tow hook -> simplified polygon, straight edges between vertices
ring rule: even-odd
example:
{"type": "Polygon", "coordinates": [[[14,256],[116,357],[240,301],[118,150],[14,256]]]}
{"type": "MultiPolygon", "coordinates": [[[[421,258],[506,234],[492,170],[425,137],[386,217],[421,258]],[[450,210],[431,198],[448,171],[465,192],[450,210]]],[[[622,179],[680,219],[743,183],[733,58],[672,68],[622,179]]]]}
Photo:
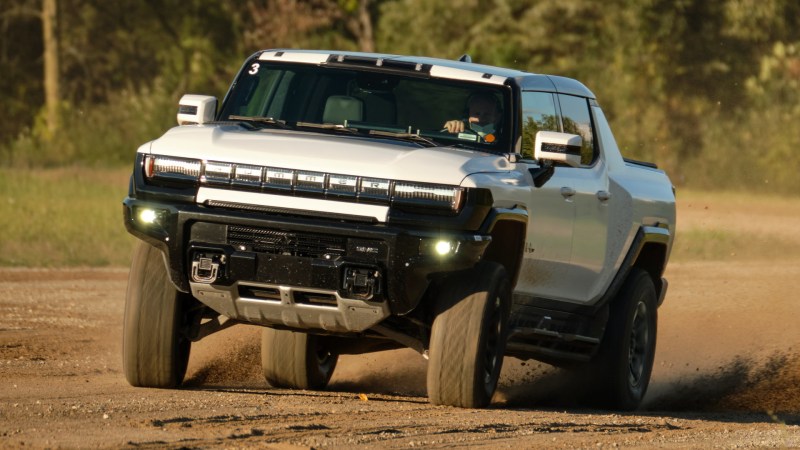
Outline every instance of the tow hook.
{"type": "Polygon", "coordinates": [[[209,284],[214,283],[221,274],[220,267],[224,265],[226,260],[226,256],[221,254],[203,253],[199,252],[194,254],[192,264],[191,273],[191,277],[194,282],[209,284]]]}
{"type": "Polygon", "coordinates": [[[345,268],[344,287],[348,297],[361,300],[371,300],[376,294],[380,294],[380,279],[381,275],[379,270],[367,268],[345,268]]]}

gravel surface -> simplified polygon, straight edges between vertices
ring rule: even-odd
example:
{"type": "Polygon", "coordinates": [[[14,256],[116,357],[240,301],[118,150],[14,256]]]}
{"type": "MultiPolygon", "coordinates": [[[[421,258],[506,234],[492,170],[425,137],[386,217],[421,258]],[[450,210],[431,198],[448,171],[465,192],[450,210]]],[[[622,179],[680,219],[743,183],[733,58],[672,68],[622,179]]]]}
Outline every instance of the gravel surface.
{"type": "Polygon", "coordinates": [[[798,202],[769,202],[738,204],[736,195],[723,204],[700,201],[679,205],[680,230],[722,229],[752,237],[719,262],[671,262],[667,274],[671,286],[659,314],[658,344],[651,387],[640,411],[625,414],[592,409],[580,381],[570,373],[540,363],[506,358],[499,388],[489,409],[479,410],[431,406],[425,396],[426,361],[410,349],[342,357],[327,390],[321,392],[280,390],[268,386],[260,372],[259,328],[240,324],[194,344],[184,387],[175,391],[129,387],[121,370],[121,333],[127,269],[83,269],[61,270],[0,268],[0,448],[247,448],[290,449],[325,448],[653,448],[800,448],[800,308],[795,285],[800,278],[800,255],[789,254],[800,245],[797,233],[798,202]]]}
{"type": "Polygon", "coordinates": [[[670,269],[671,293],[661,311],[659,345],[651,390],[641,412],[624,414],[589,409],[569,374],[538,363],[507,358],[499,390],[490,409],[475,410],[430,406],[425,399],[425,361],[409,349],[343,358],[328,390],[321,392],[280,390],[269,387],[259,374],[258,328],[239,325],[195,344],[185,388],[174,390],[130,388],[121,372],[121,326],[127,270],[54,270],[0,269],[0,435],[3,448],[222,448],[483,447],[502,448],[539,447],[558,448],[641,447],[716,448],[800,446],[800,365],[791,348],[800,338],[795,319],[800,311],[786,280],[800,280],[800,262],[775,268],[762,264],[674,264],[670,269]]]}

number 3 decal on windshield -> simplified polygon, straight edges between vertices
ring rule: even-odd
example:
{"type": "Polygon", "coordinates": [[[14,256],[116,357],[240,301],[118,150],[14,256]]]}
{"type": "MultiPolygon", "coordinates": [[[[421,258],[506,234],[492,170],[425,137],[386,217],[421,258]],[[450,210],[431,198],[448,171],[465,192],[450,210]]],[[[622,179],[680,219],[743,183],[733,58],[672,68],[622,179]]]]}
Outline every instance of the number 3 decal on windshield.
{"type": "Polygon", "coordinates": [[[251,69],[247,72],[251,75],[255,75],[258,73],[260,66],[260,64],[259,63],[255,63],[251,65],[251,69]]]}

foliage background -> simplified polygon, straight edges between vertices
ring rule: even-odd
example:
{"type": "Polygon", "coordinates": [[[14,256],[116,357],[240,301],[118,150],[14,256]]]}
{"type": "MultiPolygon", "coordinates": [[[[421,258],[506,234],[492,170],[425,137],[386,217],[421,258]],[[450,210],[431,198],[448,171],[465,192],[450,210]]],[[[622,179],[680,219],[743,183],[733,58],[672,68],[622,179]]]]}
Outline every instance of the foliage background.
{"type": "Polygon", "coordinates": [[[0,106],[5,113],[0,125],[0,167],[117,167],[130,164],[136,146],[156,137],[173,124],[176,103],[182,93],[204,93],[222,97],[244,58],[258,49],[278,47],[366,50],[456,58],[467,52],[477,62],[578,78],[597,94],[626,156],[655,162],[669,173],[676,185],[707,189],[798,192],[800,187],[797,125],[800,116],[800,3],[795,0],[411,0],[5,0],[0,5],[0,106]],[[42,8],[49,1],[56,3],[56,49],[58,57],[58,122],[54,132],[45,113],[44,48],[42,8]]]}
{"type": "MultiPolygon", "coordinates": [[[[222,97],[245,57],[260,49],[281,47],[357,50],[456,58],[467,52],[476,62],[577,78],[595,92],[626,156],[655,162],[669,173],[683,202],[693,203],[709,190],[727,191],[748,206],[757,216],[757,206],[784,198],[761,193],[793,194],[792,202],[779,205],[794,214],[800,178],[794,174],[800,166],[800,55],[800,2],[794,0],[407,0],[0,0],[0,163],[0,266],[126,266],[133,238],[123,231],[120,212],[135,149],[175,124],[176,103],[183,93],[202,93],[222,97]],[[58,63],[51,79],[44,75],[54,54],[58,63]]],[[[713,228],[681,231],[673,257],[716,258],[731,254],[729,248],[787,249],[785,241],[756,241],[713,228]]]]}

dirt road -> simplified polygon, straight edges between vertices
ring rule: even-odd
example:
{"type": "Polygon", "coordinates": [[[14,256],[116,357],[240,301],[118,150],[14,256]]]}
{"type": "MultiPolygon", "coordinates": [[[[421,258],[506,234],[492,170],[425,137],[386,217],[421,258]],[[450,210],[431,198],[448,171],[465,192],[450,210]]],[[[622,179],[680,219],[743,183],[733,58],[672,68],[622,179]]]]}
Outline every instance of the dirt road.
{"type": "Polygon", "coordinates": [[[492,408],[476,410],[429,406],[425,397],[425,360],[408,350],[342,358],[328,390],[321,392],[277,390],[268,386],[259,373],[258,329],[239,325],[200,342],[193,347],[186,388],[177,391],[130,388],[121,372],[121,326],[127,271],[123,269],[75,270],[0,269],[0,448],[213,448],[492,447],[524,448],[673,447],[681,448],[800,447],[800,307],[795,286],[800,277],[800,258],[759,259],[730,257],[727,261],[674,263],[669,267],[670,291],[659,317],[659,339],[653,380],[643,410],[629,415],[586,409],[576,386],[565,373],[537,363],[507,359],[492,408]]]}

